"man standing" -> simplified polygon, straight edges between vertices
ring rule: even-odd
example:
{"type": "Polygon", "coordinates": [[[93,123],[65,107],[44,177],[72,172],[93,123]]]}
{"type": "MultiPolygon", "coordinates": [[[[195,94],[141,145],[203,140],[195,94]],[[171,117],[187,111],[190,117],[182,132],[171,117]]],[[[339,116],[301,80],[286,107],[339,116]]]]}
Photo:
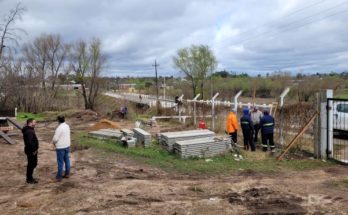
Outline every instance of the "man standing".
{"type": "Polygon", "coordinates": [[[268,144],[269,144],[272,151],[273,152],[275,148],[274,141],[274,125],[275,127],[274,119],[270,114],[269,116],[269,112],[266,108],[264,111],[264,115],[261,119],[260,122],[262,139],[262,143],[263,151],[267,151],[268,149],[268,144]]]}
{"type": "Polygon", "coordinates": [[[254,127],[254,140],[255,144],[257,143],[258,139],[258,133],[260,129],[260,120],[262,117],[262,112],[255,106],[254,108],[253,106],[253,111],[251,113],[251,119],[253,123],[254,127]]]}
{"type": "Polygon", "coordinates": [[[27,157],[28,165],[27,163],[26,182],[30,184],[35,184],[39,182],[37,180],[33,178],[33,173],[35,168],[36,168],[38,160],[38,155],[39,143],[34,129],[37,122],[33,119],[31,118],[27,120],[26,125],[22,130],[23,138],[25,146],[24,150],[27,157]]]}
{"type": "Polygon", "coordinates": [[[248,108],[244,108],[243,111],[243,115],[240,119],[240,122],[243,134],[244,144],[244,149],[247,150],[251,149],[251,151],[255,151],[255,145],[253,139],[253,123],[250,116],[249,115],[249,110],[248,108]]]}
{"type": "Polygon", "coordinates": [[[237,143],[237,139],[238,123],[235,113],[231,110],[227,117],[226,124],[226,133],[230,135],[231,139],[231,144],[233,143],[237,143]]]}
{"type": "Polygon", "coordinates": [[[57,119],[59,123],[59,124],[56,130],[52,141],[56,149],[57,159],[58,169],[56,177],[57,182],[59,182],[64,178],[69,178],[70,174],[70,167],[69,152],[71,143],[70,136],[70,129],[69,125],[65,123],[65,117],[63,116],[58,116],[57,119]],[[65,163],[65,173],[63,177],[63,167],[65,163]]]}

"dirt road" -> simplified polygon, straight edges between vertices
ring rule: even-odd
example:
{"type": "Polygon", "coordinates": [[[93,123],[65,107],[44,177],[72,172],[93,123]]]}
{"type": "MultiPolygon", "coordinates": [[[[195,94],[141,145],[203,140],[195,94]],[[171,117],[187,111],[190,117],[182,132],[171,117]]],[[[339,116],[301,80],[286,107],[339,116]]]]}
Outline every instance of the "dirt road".
{"type": "Polygon", "coordinates": [[[92,149],[78,148],[71,154],[72,166],[72,177],[59,183],[54,182],[56,168],[55,153],[49,144],[53,130],[52,126],[44,129],[42,125],[37,131],[40,141],[39,163],[34,175],[40,180],[38,185],[26,185],[25,180],[26,159],[23,150],[23,144],[19,131],[14,137],[19,143],[15,145],[7,145],[0,139],[0,206],[1,214],[270,214],[348,214],[348,187],[333,186],[333,182],[348,177],[348,168],[343,166],[336,166],[323,169],[303,172],[281,172],[270,175],[251,171],[241,171],[233,175],[208,176],[190,175],[183,175],[175,173],[170,173],[135,162],[122,155],[108,153],[92,149]]]}

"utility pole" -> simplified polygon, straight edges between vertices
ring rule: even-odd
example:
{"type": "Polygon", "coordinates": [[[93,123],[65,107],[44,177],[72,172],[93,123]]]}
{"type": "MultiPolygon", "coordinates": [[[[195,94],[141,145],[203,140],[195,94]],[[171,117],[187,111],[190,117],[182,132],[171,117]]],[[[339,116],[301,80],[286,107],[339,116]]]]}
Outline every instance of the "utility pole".
{"type": "Polygon", "coordinates": [[[156,99],[157,97],[156,105],[156,110],[158,115],[159,111],[159,93],[158,84],[158,80],[157,67],[159,67],[159,63],[158,65],[155,58],[155,64],[151,66],[155,67],[155,71],[156,79],[155,77],[156,85],[156,99]]]}
{"type": "MultiPolygon", "coordinates": [[[[166,98],[166,88],[165,77],[164,75],[164,80],[163,91],[164,89],[163,94],[163,99],[165,100],[166,98]]],[[[166,100],[165,102],[164,100],[164,108],[168,107],[167,106],[166,100]]]]}

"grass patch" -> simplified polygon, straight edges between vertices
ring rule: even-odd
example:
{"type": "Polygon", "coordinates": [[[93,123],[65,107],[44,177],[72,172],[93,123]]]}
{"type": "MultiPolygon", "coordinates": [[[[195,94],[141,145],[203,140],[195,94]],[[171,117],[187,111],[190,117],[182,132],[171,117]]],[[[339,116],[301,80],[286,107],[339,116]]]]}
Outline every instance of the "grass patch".
{"type": "Polygon", "coordinates": [[[17,115],[16,120],[22,122],[23,122],[30,118],[33,118],[38,121],[42,121],[46,119],[46,117],[44,113],[37,113],[37,114],[25,112],[21,112],[17,113],[17,115]]]}
{"type": "Polygon", "coordinates": [[[344,99],[348,99],[348,91],[346,90],[345,90],[341,92],[335,96],[335,98],[344,99]]]}
{"type": "Polygon", "coordinates": [[[324,162],[317,160],[304,159],[300,160],[276,161],[274,157],[267,156],[262,152],[259,151],[254,153],[250,152],[244,152],[243,154],[244,160],[240,161],[235,161],[233,156],[229,153],[224,155],[209,158],[213,161],[209,162],[204,159],[193,158],[189,159],[181,159],[177,156],[161,149],[158,145],[155,144],[148,148],[125,148],[117,144],[115,140],[101,140],[87,137],[85,133],[78,133],[75,138],[76,144],[90,147],[104,150],[110,152],[126,155],[135,160],[169,171],[175,171],[188,174],[222,174],[246,170],[251,170],[261,172],[277,172],[283,170],[306,170],[324,167],[333,164],[330,162],[324,162]],[[256,156],[258,152],[260,156],[256,156]]]}

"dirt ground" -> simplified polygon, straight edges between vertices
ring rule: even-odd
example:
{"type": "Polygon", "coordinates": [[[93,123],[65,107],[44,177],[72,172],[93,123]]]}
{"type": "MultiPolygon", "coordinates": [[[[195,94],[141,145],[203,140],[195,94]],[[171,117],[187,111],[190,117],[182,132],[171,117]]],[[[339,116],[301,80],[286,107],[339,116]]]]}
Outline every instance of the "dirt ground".
{"type": "MultiPolygon", "coordinates": [[[[25,183],[26,158],[23,152],[23,143],[19,132],[15,131],[12,137],[19,142],[15,145],[7,145],[0,139],[0,206],[1,214],[348,214],[348,189],[332,185],[336,181],[348,177],[348,166],[334,166],[323,169],[299,172],[295,171],[281,172],[270,174],[256,172],[249,170],[241,171],[232,175],[205,176],[201,175],[186,175],[168,172],[138,163],[122,155],[108,153],[89,148],[74,147],[71,154],[72,168],[72,177],[56,184],[54,180],[56,169],[55,152],[49,144],[56,123],[38,124],[36,131],[40,140],[39,163],[34,175],[40,182],[36,185],[29,185],[25,183]]],[[[81,123],[72,123],[73,130],[82,128],[81,123]]]]}

